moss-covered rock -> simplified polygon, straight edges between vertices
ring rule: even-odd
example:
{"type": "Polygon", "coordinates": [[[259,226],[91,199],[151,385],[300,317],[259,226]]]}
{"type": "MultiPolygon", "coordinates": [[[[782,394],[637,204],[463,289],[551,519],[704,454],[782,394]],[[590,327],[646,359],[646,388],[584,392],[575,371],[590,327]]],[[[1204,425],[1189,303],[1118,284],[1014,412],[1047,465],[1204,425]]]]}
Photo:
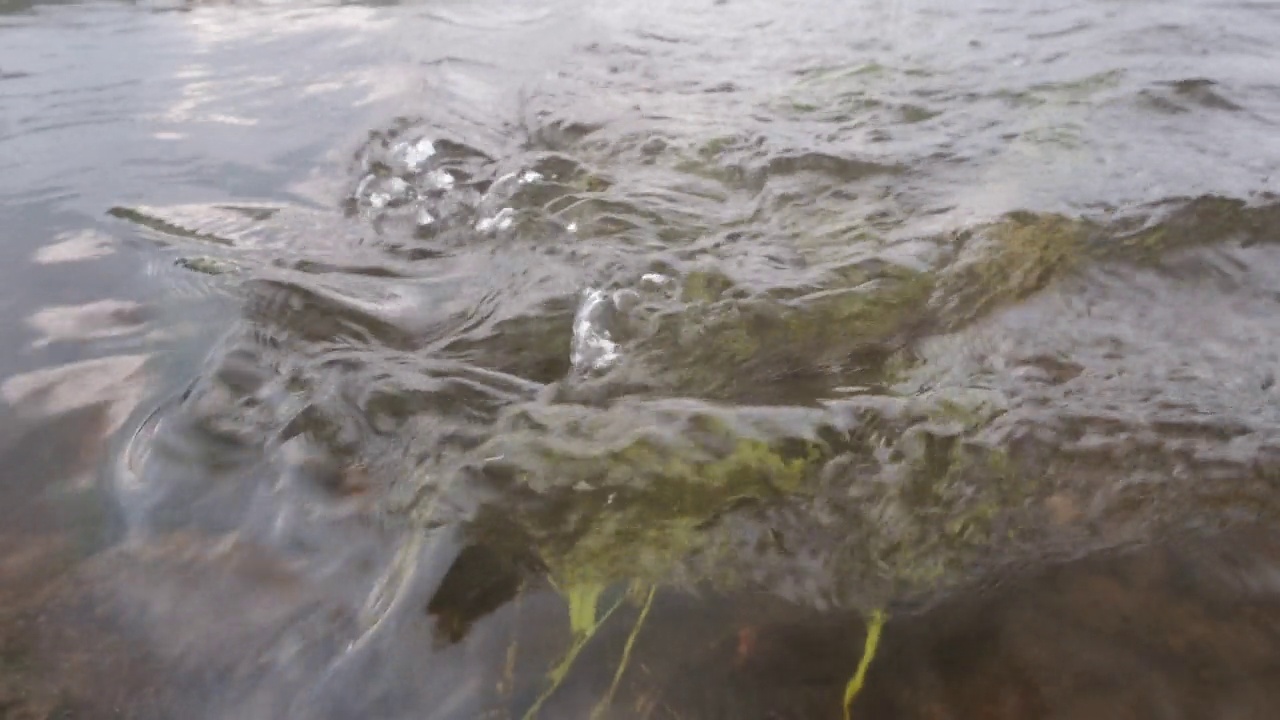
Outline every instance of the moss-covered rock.
{"type": "Polygon", "coordinates": [[[1000,522],[1017,518],[1035,492],[1034,478],[1019,472],[1002,449],[970,441],[962,434],[953,434],[948,430],[929,426],[914,428],[902,439],[903,461],[889,471],[893,481],[883,486],[880,496],[874,500],[881,521],[868,536],[867,546],[859,552],[880,565],[896,596],[931,591],[960,581],[974,562],[983,557],[998,557],[1017,540],[1011,534],[1025,522],[1000,522]]]}
{"type": "Polygon", "coordinates": [[[650,333],[637,342],[633,351],[667,391],[706,397],[732,398],[749,402],[761,401],[768,384],[806,378],[824,378],[837,385],[846,374],[880,378],[894,354],[921,323],[934,280],[926,273],[894,267],[878,276],[845,286],[840,279],[795,293],[761,293],[745,297],[728,291],[723,282],[699,279],[682,295],[689,300],[657,316],[650,333]]]}
{"type": "Polygon", "coordinates": [[[1254,204],[1243,199],[1209,195],[1186,200],[1168,202],[1131,217],[1118,220],[1114,223],[1107,243],[1096,249],[1103,259],[1153,262],[1170,252],[1185,248],[1232,241],[1248,244],[1280,241],[1280,203],[1268,202],[1254,204]]]}
{"type": "MultiPolygon", "coordinates": [[[[1022,539],[1008,533],[1029,523],[1038,486],[1003,450],[982,438],[1003,409],[1001,398],[976,390],[971,393],[939,393],[888,402],[835,403],[824,408],[731,408],[690,401],[625,401],[608,408],[533,404],[506,415],[493,439],[475,450],[474,481],[462,492],[490,497],[486,513],[504,518],[501,543],[516,537],[537,556],[557,588],[566,593],[617,586],[709,583],[729,588],[752,582],[783,592],[794,571],[792,553],[817,553],[814,557],[838,557],[842,576],[819,581],[843,583],[852,603],[870,608],[902,594],[958,583],[976,558],[996,557],[1022,539]]],[[[828,559],[804,572],[821,573],[828,559]]]]}
{"type": "Polygon", "coordinates": [[[746,504],[778,500],[804,490],[820,469],[830,449],[819,436],[825,414],[816,410],[790,414],[795,426],[787,427],[764,412],[734,411],[698,403],[630,402],[603,410],[578,406],[530,407],[507,416],[504,430],[476,452],[484,459],[482,475],[507,487],[507,491],[521,498],[515,513],[560,587],[599,585],[622,580],[656,582],[669,579],[684,557],[707,546],[716,518],[746,504]]]}
{"type": "Polygon", "coordinates": [[[1086,249],[1086,243],[1097,228],[1090,222],[1051,214],[1013,213],[992,224],[958,233],[956,253],[951,261],[938,271],[937,288],[931,300],[933,311],[937,313],[943,327],[950,329],[958,328],[1002,305],[1020,300],[1038,291],[1078,266],[1086,249]]]}

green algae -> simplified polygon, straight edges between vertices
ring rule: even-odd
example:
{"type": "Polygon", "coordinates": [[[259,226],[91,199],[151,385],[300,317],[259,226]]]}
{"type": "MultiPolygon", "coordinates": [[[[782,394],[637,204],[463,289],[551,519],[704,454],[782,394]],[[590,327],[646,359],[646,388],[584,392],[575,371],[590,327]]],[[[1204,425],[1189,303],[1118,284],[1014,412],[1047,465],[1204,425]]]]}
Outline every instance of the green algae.
{"type": "Polygon", "coordinates": [[[689,556],[702,552],[717,580],[733,581],[734,568],[752,563],[716,534],[716,520],[751,505],[806,507],[813,479],[822,475],[860,501],[845,508],[850,539],[840,549],[856,567],[891,585],[892,591],[867,600],[937,588],[963,576],[970,564],[1021,542],[1018,533],[1037,534],[1022,521],[1043,488],[1034,469],[1021,466],[988,430],[1011,402],[995,390],[955,385],[957,378],[910,352],[913,341],[931,334],[957,331],[1099,262],[1144,262],[1152,254],[1200,242],[1260,236],[1274,217],[1264,214],[1232,219],[1246,207],[1230,201],[1206,200],[1185,215],[1169,214],[1135,231],[1113,220],[1082,219],[1049,213],[1015,213],[944,239],[950,250],[933,269],[920,270],[884,262],[837,266],[808,286],[750,293],[726,274],[706,271],[685,273],[667,311],[656,318],[651,332],[623,350],[624,362],[649,362],[663,394],[748,399],[761,388],[802,372],[834,375],[861,362],[882,385],[874,389],[899,409],[870,412],[856,432],[835,432],[837,442],[817,431],[822,419],[787,428],[753,426],[741,407],[670,410],[660,403],[545,410],[502,428],[484,455],[504,457],[517,480],[538,498],[517,510],[560,587],[600,587],[619,582],[665,583],[680,575],[689,556]],[[840,464],[872,470],[873,478],[839,471],[840,464]]]}
{"type": "Polygon", "coordinates": [[[1002,306],[1022,300],[1050,286],[1054,281],[1090,267],[1117,264],[1159,265],[1165,258],[1184,250],[1230,243],[1249,244],[1276,241],[1275,229],[1280,226],[1280,203],[1252,204],[1244,199],[1215,196],[1203,196],[1136,209],[1099,218],[1071,217],[1053,213],[1011,212],[995,221],[957,233],[953,257],[936,270],[938,292],[931,302],[947,330],[956,330],[1002,306]]]}
{"type": "Polygon", "coordinates": [[[725,135],[712,138],[702,143],[696,150],[697,156],[703,159],[713,159],[720,156],[730,149],[741,144],[742,138],[731,135],[725,135]]]}
{"type": "Polygon", "coordinates": [[[1089,239],[1096,230],[1092,223],[1056,215],[1021,212],[1009,214],[996,223],[960,233],[957,237],[957,250],[954,259],[939,272],[937,292],[931,301],[945,328],[952,329],[965,325],[999,307],[1028,297],[1079,267],[1089,239]]]}
{"type": "Polygon", "coordinates": [[[1232,242],[1247,244],[1277,241],[1276,229],[1280,226],[1280,203],[1252,204],[1243,199],[1209,195],[1157,207],[1135,217],[1118,220],[1110,242],[1097,250],[1104,259],[1147,263],[1156,262],[1169,253],[1188,248],[1232,242]]]}
{"type": "Polygon", "coordinates": [[[566,477],[592,478],[615,495],[589,513],[591,517],[572,536],[549,537],[541,551],[554,576],[573,586],[627,579],[662,580],[679,560],[703,544],[707,522],[744,500],[769,498],[798,490],[817,463],[820,451],[812,444],[804,455],[789,455],[761,440],[740,439],[730,451],[711,457],[683,457],[643,440],[596,458],[548,457],[547,468],[566,477]]]}
{"type": "Polygon", "coordinates": [[[700,277],[685,294],[689,302],[658,320],[656,331],[639,345],[639,353],[664,366],[661,374],[665,387],[705,396],[740,395],[762,382],[785,377],[830,373],[854,367],[874,374],[902,343],[928,303],[933,281],[929,274],[896,268],[878,278],[846,287],[818,287],[796,297],[780,299],[766,294],[743,298],[735,297],[721,285],[700,277]]]}
{"type": "Polygon", "coordinates": [[[174,263],[178,266],[190,271],[211,276],[217,276],[233,272],[238,269],[234,263],[207,256],[194,256],[180,258],[174,263]]]}
{"type": "Polygon", "coordinates": [[[687,303],[711,303],[722,299],[734,286],[732,279],[722,273],[711,271],[692,271],[685,274],[682,280],[680,291],[680,301],[687,303]]]}
{"type": "Polygon", "coordinates": [[[798,521],[832,492],[850,497],[838,512],[847,524],[837,545],[868,586],[855,593],[859,607],[871,608],[898,595],[935,589],[960,579],[976,558],[999,552],[1015,539],[1008,530],[1040,486],[1001,449],[980,439],[1005,407],[1000,397],[978,389],[968,392],[935,392],[886,404],[868,401],[803,411],[764,425],[748,409],[689,403],[635,402],[603,409],[557,407],[509,419],[501,436],[478,450],[508,469],[501,475],[525,490],[511,511],[558,589],[566,596],[575,634],[592,625],[604,587],[703,584],[730,588],[766,569],[771,555],[733,542],[740,521],[754,527],[757,510],[780,509],[798,521]]]}
{"type": "MultiPolygon", "coordinates": [[[[592,586],[621,581],[666,582],[691,553],[728,553],[713,532],[716,518],[752,502],[805,504],[805,488],[838,456],[864,462],[881,446],[892,450],[881,482],[870,484],[852,475],[838,481],[873,489],[869,506],[852,512],[864,543],[851,551],[897,588],[921,588],[958,574],[982,550],[1006,540],[999,522],[1005,511],[1023,506],[1033,485],[1022,481],[1003,451],[973,441],[1007,406],[996,392],[945,388],[904,404],[906,418],[882,418],[876,437],[840,436],[836,446],[813,430],[798,435],[746,429],[731,413],[713,412],[664,418],[638,414],[623,434],[588,414],[571,422],[529,423],[493,449],[517,467],[520,481],[552,499],[526,517],[553,577],[564,586],[592,586]]],[[[914,372],[916,359],[903,350],[915,333],[941,327],[953,329],[1036,292],[1078,267],[1093,226],[1061,217],[1020,214],[974,232],[957,251],[962,258],[933,273],[884,264],[832,272],[827,283],[789,297],[741,296],[728,278],[717,273],[689,274],[681,288],[681,311],[659,319],[658,332],[642,341],[638,348],[669,365],[662,376],[666,391],[697,395],[744,394],[761,384],[796,372],[830,372],[844,364],[869,361],[886,386],[914,372]]]]}
{"type": "Polygon", "coordinates": [[[818,435],[823,412],[803,412],[788,419],[698,403],[636,402],[600,409],[581,406],[530,407],[508,414],[494,439],[476,451],[482,457],[493,458],[486,470],[532,493],[514,511],[558,588],[600,587],[623,581],[651,584],[667,581],[685,558],[708,547],[717,518],[751,504],[774,502],[805,491],[831,450],[818,435]]]}
{"type": "MultiPolygon", "coordinates": [[[[1122,234],[1115,224],[1048,213],[1016,212],[979,226],[932,240],[947,252],[927,270],[889,263],[833,268],[822,281],[808,286],[751,292],[722,273],[698,270],[683,276],[677,305],[659,314],[631,351],[654,367],[661,387],[672,392],[707,397],[751,398],[752,390],[782,378],[826,375],[835,378],[852,371],[861,383],[888,384],[910,367],[908,348],[918,339],[942,332],[955,332],[1004,307],[1015,304],[1096,263],[1106,261],[1134,261],[1187,243],[1189,232],[1175,232],[1163,226],[1122,234]]],[[[1238,227],[1223,221],[1218,236],[1241,232],[1238,227]]]]}
{"type": "Polygon", "coordinates": [[[926,121],[941,113],[918,105],[919,98],[902,93],[900,87],[903,79],[935,77],[939,74],[935,69],[917,66],[890,66],[875,62],[814,67],[802,72],[793,87],[766,103],[770,109],[785,116],[808,118],[816,117],[847,121],[856,118],[861,121],[871,120],[871,124],[911,124],[926,121]]]}
{"type": "Polygon", "coordinates": [[[1280,204],[1252,205],[1243,199],[1205,196],[1181,202],[1142,208],[1124,215],[1099,219],[1071,217],[1053,213],[1011,212],[995,221],[956,233],[953,257],[936,270],[937,292],[930,302],[943,330],[954,331],[1002,306],[1018,302],[1046,288],[1059,279],[1092,266],[1117,263],[1151,265],[1180,250],[1232,242],[1245,244],[1275,241],[1275,228],[1280,226],[1280,204]]]}
{"type": "Polygon", "coordinates": [[[963,577],[970,565],[982,556],[997,554],[1013,540],[1003,529],[999,519],[1024,507],[1039,486],[1027,475],[1018,471],[1005,451],[965,440],[963,436],[916,430],[908,441],[910,456],[895,469],[896,481],[889,484],[881,496],[873,499],[877,517],[894,521],[880,524],[867,533],[866,545],[857,552],[879,567],[877,571],[891,585],[890,597],[935,591],[963,577]]]}

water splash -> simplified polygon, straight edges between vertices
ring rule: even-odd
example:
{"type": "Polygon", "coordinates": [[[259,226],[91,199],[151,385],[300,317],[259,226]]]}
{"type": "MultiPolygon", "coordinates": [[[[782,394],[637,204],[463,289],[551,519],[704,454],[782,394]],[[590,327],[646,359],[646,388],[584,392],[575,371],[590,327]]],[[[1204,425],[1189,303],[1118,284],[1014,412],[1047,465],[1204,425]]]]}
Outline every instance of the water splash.
{"type": "Polygon", "coordinates": [[[423,187],[427,190],[447,191],[455,186],[455,179],[451,174],[444,170],[437,169],[430,172],[424,177],[423,187]]]}
{"type": "Polygon", "coordinates": [[[365,177],[358,186],[356,193],[357,200],[368,207],[377,210],[396,207],[403,204],[412,198],[412,188],[408,182],[397,176],[386,177],[370,174],[365,177]]]}
{"type": "Polygon", "coordinates": [[[430,159],[436,155],[436,149],[434,143],[429,138],[422,138],[412,142],[403,142],[396,145],[392,150],[392,157],[407,170],[415,173],[421,171],[430,159]]]}
{"type": "Polygon", "coordinates": [[[664,289],[668,287],[672,281],[670,277],[660,273],[651,272],[643,275],[641,279],[643,285],[648,288],[660,289],[664,289]]]}
{"type": "Polygon", "coordinates": [[[570,359],[574,370],[579,373],[599,372],[608,369],[621,358],[619,345],[614,340],[609,325],[617,310],[613,298],[603,290],[589,289],[584,292],[582,301],[575,315],[573,323],[573,336],[570,359]]]}

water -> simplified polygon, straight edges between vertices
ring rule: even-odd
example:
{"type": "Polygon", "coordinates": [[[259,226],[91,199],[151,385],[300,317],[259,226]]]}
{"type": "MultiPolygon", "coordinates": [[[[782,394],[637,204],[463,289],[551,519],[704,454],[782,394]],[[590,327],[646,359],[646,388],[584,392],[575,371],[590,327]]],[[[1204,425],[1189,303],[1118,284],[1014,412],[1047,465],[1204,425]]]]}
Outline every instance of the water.
{"type": "Polygon", "coordinates": [[[1251,2],[704,2],[649,5],[550,0],[324,5],[273,3],[0,3],[0,398],[0,579],[0,714],[6,717],[385,718],[433,717],[838,718],[860,663],[869,666],[851,707],[854,718],[1273,717],[1275,708],[1278,411],[1280,183],[1280,8],[1251,2]],[[888,614],[873,657],[864,651],[879,612],[888,614]]]}

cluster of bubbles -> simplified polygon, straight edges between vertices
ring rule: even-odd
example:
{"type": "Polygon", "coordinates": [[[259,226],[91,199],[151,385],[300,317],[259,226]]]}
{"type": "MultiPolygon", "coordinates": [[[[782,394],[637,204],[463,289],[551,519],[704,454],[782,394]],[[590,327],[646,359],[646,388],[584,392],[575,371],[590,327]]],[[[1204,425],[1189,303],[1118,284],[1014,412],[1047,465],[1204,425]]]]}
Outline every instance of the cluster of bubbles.
{"type": "Polygon", "coordinates": [[[542,183],[547,179],[542,172],[528,168],[522,168],[493,177],[496,163],[479,151],[459,143],[422,136],[398,137],[390,133],[368,144],[362,158],[364,173],[350,200],[351,207],[377,223],[395,220],[410,223],[419,235],[432,235],[446,229],[465,229],[485,235],[494,235],[513,229],[521,204],[518,195],[522,189],[542,183]]]}
{"type": "Polygon", "coordinates": [[[581,377],[606,372],[622,358],[622,338],[627,319],[639,313],[646,298],[654,296],[667,297],[673,286],[672,278],[662,273],[651,272],[643,274],[636,289],[627,288],[610,291],[598,288],[588,288],[583,291],[574,317],[570,358],[573,371],[581,377]]]}
{"type": "MultiPolygon", "coordinates": [[[[349,200],[348,208],[384,228],[389,221],[410,227],[417,238],[453,237],[461,242],[474,242],[477,238],[502,236],[521,231],[517,224],[530,217],[545,220],[570,237],[579,235],[579,224],[573,212],[576,198],[601,186],[601,181],[576,162],[559,155],[530,156],[525,164],[507,168],[477,149],[450,140],[431,137],[407,126],[375,134],[358,155],[363,174],[349,200]]],[[[651,272],[638,279],[635,289],[583,288],[573,322],[570,358],[574,373],[580,376],[604,373],[622,358],[622,326],[638,306],[641,294],[670,289],[671,278],[651,272]]]]}

